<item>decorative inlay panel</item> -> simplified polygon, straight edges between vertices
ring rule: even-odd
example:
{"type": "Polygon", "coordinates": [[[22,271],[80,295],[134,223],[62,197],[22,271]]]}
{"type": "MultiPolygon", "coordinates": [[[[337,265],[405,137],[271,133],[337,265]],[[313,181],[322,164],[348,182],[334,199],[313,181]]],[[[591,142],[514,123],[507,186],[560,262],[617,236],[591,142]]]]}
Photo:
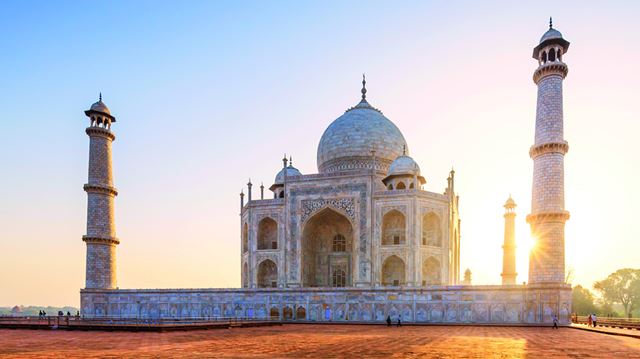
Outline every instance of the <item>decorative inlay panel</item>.
{"type": "Polygon", "coordinates": [[[354,198],[340,198],[336,199],[327,199],[305,200],[301,201],[302,209],[301,222],[304,222],[315,213],[320,210],[326,207],[331,207],[337,209],[341,212],[349,217],[353,221],[355,221],[355,203],[354,198]]]}

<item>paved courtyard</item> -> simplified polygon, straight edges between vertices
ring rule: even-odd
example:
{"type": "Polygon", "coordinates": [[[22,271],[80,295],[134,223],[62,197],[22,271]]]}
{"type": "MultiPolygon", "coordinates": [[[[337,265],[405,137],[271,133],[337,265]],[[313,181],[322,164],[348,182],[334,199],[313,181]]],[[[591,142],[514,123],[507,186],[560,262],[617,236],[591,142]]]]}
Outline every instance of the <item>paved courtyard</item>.
{"type": "Polygon", "coordinates": [[[145,333],[20,330],[0,330],[0,357],[103,358],[124,358],[164,357],[269,358],[278,357],[301,358],[363,357],[372,358],[414,358],[425,357],[446,358],[450,357],[481,358],[543,357],[548,358],[569,357],[640,358],[640,339],[607,335],[566,328],[555,330],[549,328],[410,326],[387,328],[383,326],[333,325],[292,325],[283,326],[161,333],[145,333]]]}

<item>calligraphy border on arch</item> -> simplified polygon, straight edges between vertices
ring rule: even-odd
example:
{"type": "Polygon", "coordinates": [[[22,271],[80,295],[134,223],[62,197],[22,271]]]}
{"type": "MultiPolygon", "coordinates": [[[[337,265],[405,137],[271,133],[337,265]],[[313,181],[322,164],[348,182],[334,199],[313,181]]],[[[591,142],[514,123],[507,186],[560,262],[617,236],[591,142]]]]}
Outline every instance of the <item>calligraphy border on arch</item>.
{"type": "Polygon", "coordinates": [[[302,200],[301,203],[302,208],[301,221],[303,223],[314,214],[325,207],[332,207],[347,215],[355,223],[355,201],[353,197],[349,197],[347,198],[322,199],[302,200]]]}

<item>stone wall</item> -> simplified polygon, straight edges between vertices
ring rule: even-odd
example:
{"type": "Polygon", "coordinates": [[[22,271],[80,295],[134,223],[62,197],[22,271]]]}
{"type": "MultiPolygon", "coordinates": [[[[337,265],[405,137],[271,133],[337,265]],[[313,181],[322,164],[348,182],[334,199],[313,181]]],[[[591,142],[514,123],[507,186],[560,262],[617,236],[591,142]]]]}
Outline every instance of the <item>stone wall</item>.
{"type": "Polygon", "coordinates": [[[563,284],[523,286],[442,286],[415,288],[393,287],[375,288],[299,288],[239,289],[207,289],[81,290],[82,315],[88,317],[157,318],[194,318],[247,317],[261,319],[268,318],[290,320],[353,322],[383,322],[389,314],[394,319],[401,315],[404,322],[426,323],[535,325],[552,322],[553,315],[557,314],[562,324],[568,324],[571,310],[571,287],[563,284]]]}

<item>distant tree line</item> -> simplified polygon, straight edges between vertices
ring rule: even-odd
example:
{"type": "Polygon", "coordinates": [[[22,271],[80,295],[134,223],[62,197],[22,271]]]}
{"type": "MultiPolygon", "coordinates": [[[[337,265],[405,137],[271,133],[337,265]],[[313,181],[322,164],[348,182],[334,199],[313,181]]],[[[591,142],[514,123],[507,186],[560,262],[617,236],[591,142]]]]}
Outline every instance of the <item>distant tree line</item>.
{"type": "Polygon", "coordinates": [[[593,289],[597,292],[598,296],[597,298],[590,290],[579,285],[573,288],[572,299],[572,305],[573,311],[579,315],[586,315],[594,313],[600,316],[609,316],[613,317],[623,315],[626,317],[638,317],[640,313],[640,269],[635,269],[625,268],[612,273],[608,277],[593,284],[593,289]]]}

